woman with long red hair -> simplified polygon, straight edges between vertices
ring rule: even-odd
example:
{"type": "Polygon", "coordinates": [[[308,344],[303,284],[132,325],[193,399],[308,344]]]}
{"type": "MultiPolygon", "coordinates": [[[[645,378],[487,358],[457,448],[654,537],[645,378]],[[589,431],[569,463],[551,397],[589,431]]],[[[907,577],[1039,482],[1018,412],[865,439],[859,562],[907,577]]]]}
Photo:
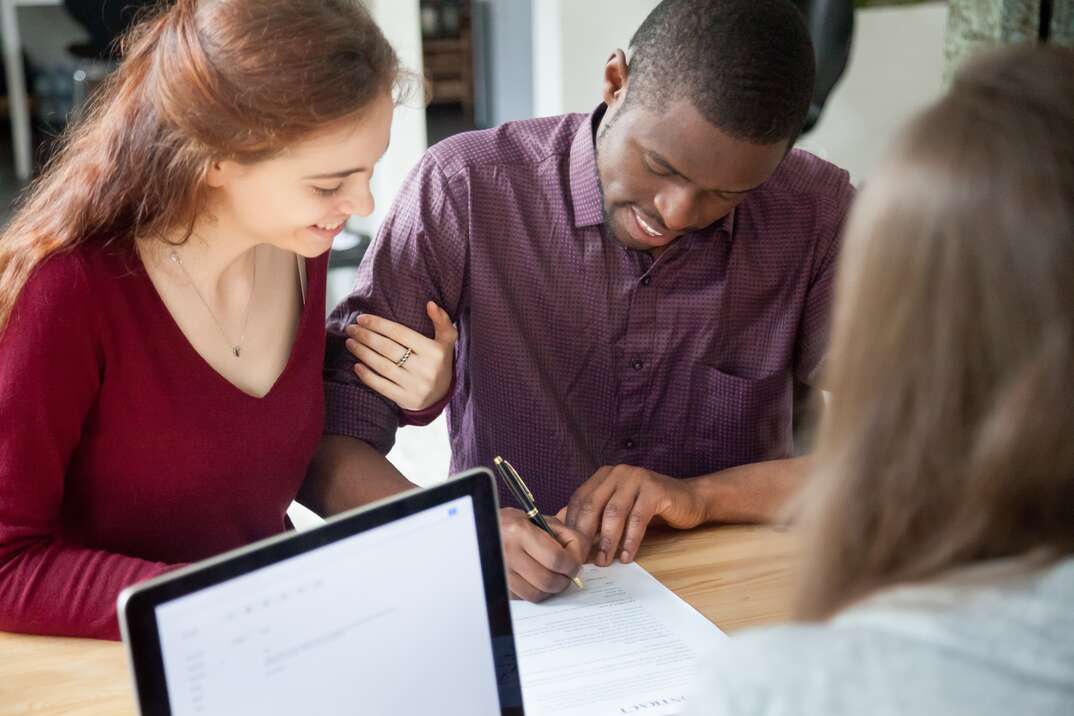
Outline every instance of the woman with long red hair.
{"type": "MultiPolygon", "coordinates": [[[[357,0],[181,0],[138,26],[125,45],[125,59],[21,205],[0,243],[0,630],[116,638],[115,595],[132,582],[281,531],[322,433],[327,251],[348,215],[371,213],[370,175],[386,148],[402,75],[394,52],[357,0]]],[[[393,385],[391,398],[402,408],[425,408],[446,392],[455,332],[447,315],[430,304],[436,340],[413,334],[407,372],[425,378],[393,385]]]]}

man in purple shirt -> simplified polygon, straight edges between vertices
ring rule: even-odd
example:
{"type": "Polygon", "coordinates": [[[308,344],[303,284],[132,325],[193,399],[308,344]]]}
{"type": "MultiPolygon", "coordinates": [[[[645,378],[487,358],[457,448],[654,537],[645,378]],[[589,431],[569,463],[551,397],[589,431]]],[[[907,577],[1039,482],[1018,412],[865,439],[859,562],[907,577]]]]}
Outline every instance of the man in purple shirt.
{"type": "Polygon", "coordinates": [[[497,454],[512,462],[531,487],[541,512],[557,515],[558,542],[531,525],[518,509],[504,508],[501,522],[511,590],[534,601],[564,589],[590,553],[599,565],[632,560],[651,520],[686,529],[709,521],[760,521],[772,517],[804,474],[803,458],[791,458],[792,381],[815,382],[824,352],[839,233],[852,193],[846,172],[791,147],[804,121],[813,88],[813,53],[802,19],[787,0],[665,0],[647,18],[631,42],[631,60],[617,50],[604,68],[603,104],[592,114],[539,118],[454,137],[431,148],[411,174],[360,269],[356,288],[331,317],[326,376],[328,429],[311,474],[352,473],[349,487],[313,508],[330,513],[411,486],[385,459],[401,420],[398,408],[357,381],[355,359],[344,345],[346,337],[382,379],[391,381],[408,347],[393,340],[376,317],[389,318],[433,335],[424,307],[430,299],[445,307],[460,329],[449,415],[453,471],[491,463],[497,454]]]}

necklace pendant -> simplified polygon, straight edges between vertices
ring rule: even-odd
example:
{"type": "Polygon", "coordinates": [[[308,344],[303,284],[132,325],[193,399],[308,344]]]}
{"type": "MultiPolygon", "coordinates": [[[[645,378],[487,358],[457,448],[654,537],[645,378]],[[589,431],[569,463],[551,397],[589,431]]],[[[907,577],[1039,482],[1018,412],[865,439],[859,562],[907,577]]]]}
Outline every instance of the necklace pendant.
{"type": "Polygon", "coordinates": [[[236,358],[240,357],[241,348],[239,347],[233,347],[233,353],[236,358]]]}

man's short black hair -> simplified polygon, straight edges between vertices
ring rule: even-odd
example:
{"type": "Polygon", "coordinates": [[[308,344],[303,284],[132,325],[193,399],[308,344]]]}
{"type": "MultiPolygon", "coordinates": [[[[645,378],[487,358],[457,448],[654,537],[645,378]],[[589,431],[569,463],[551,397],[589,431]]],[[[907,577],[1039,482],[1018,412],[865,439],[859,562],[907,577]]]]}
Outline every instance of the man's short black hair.
{"type": "Polygon", "coordinates": [[[672,102],[686,97],[712,125],[737,138],[758,144],[769,144],[796,139],[803,126],[813,94],[815,68],[813,48],[801,14],[789,0],[664,0],[651,12],[634,35],[630,45],[628,105],[637,102],[650,109],[664,109],[672,102]]]}

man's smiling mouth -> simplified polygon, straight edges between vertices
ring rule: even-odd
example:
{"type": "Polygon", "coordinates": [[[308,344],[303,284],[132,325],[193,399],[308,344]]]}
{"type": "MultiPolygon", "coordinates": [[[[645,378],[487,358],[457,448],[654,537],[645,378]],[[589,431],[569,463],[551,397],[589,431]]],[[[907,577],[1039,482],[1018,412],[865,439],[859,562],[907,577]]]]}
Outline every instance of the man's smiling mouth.
{"type": "Polygon", "coordinates": [[[631,207],[631,209],[634,214],[636,220],[641,228],[650,236],[654,238],[661,238],[666,235],[652,227],[642,216],[639,210],[635,207],[631,207]]]}

